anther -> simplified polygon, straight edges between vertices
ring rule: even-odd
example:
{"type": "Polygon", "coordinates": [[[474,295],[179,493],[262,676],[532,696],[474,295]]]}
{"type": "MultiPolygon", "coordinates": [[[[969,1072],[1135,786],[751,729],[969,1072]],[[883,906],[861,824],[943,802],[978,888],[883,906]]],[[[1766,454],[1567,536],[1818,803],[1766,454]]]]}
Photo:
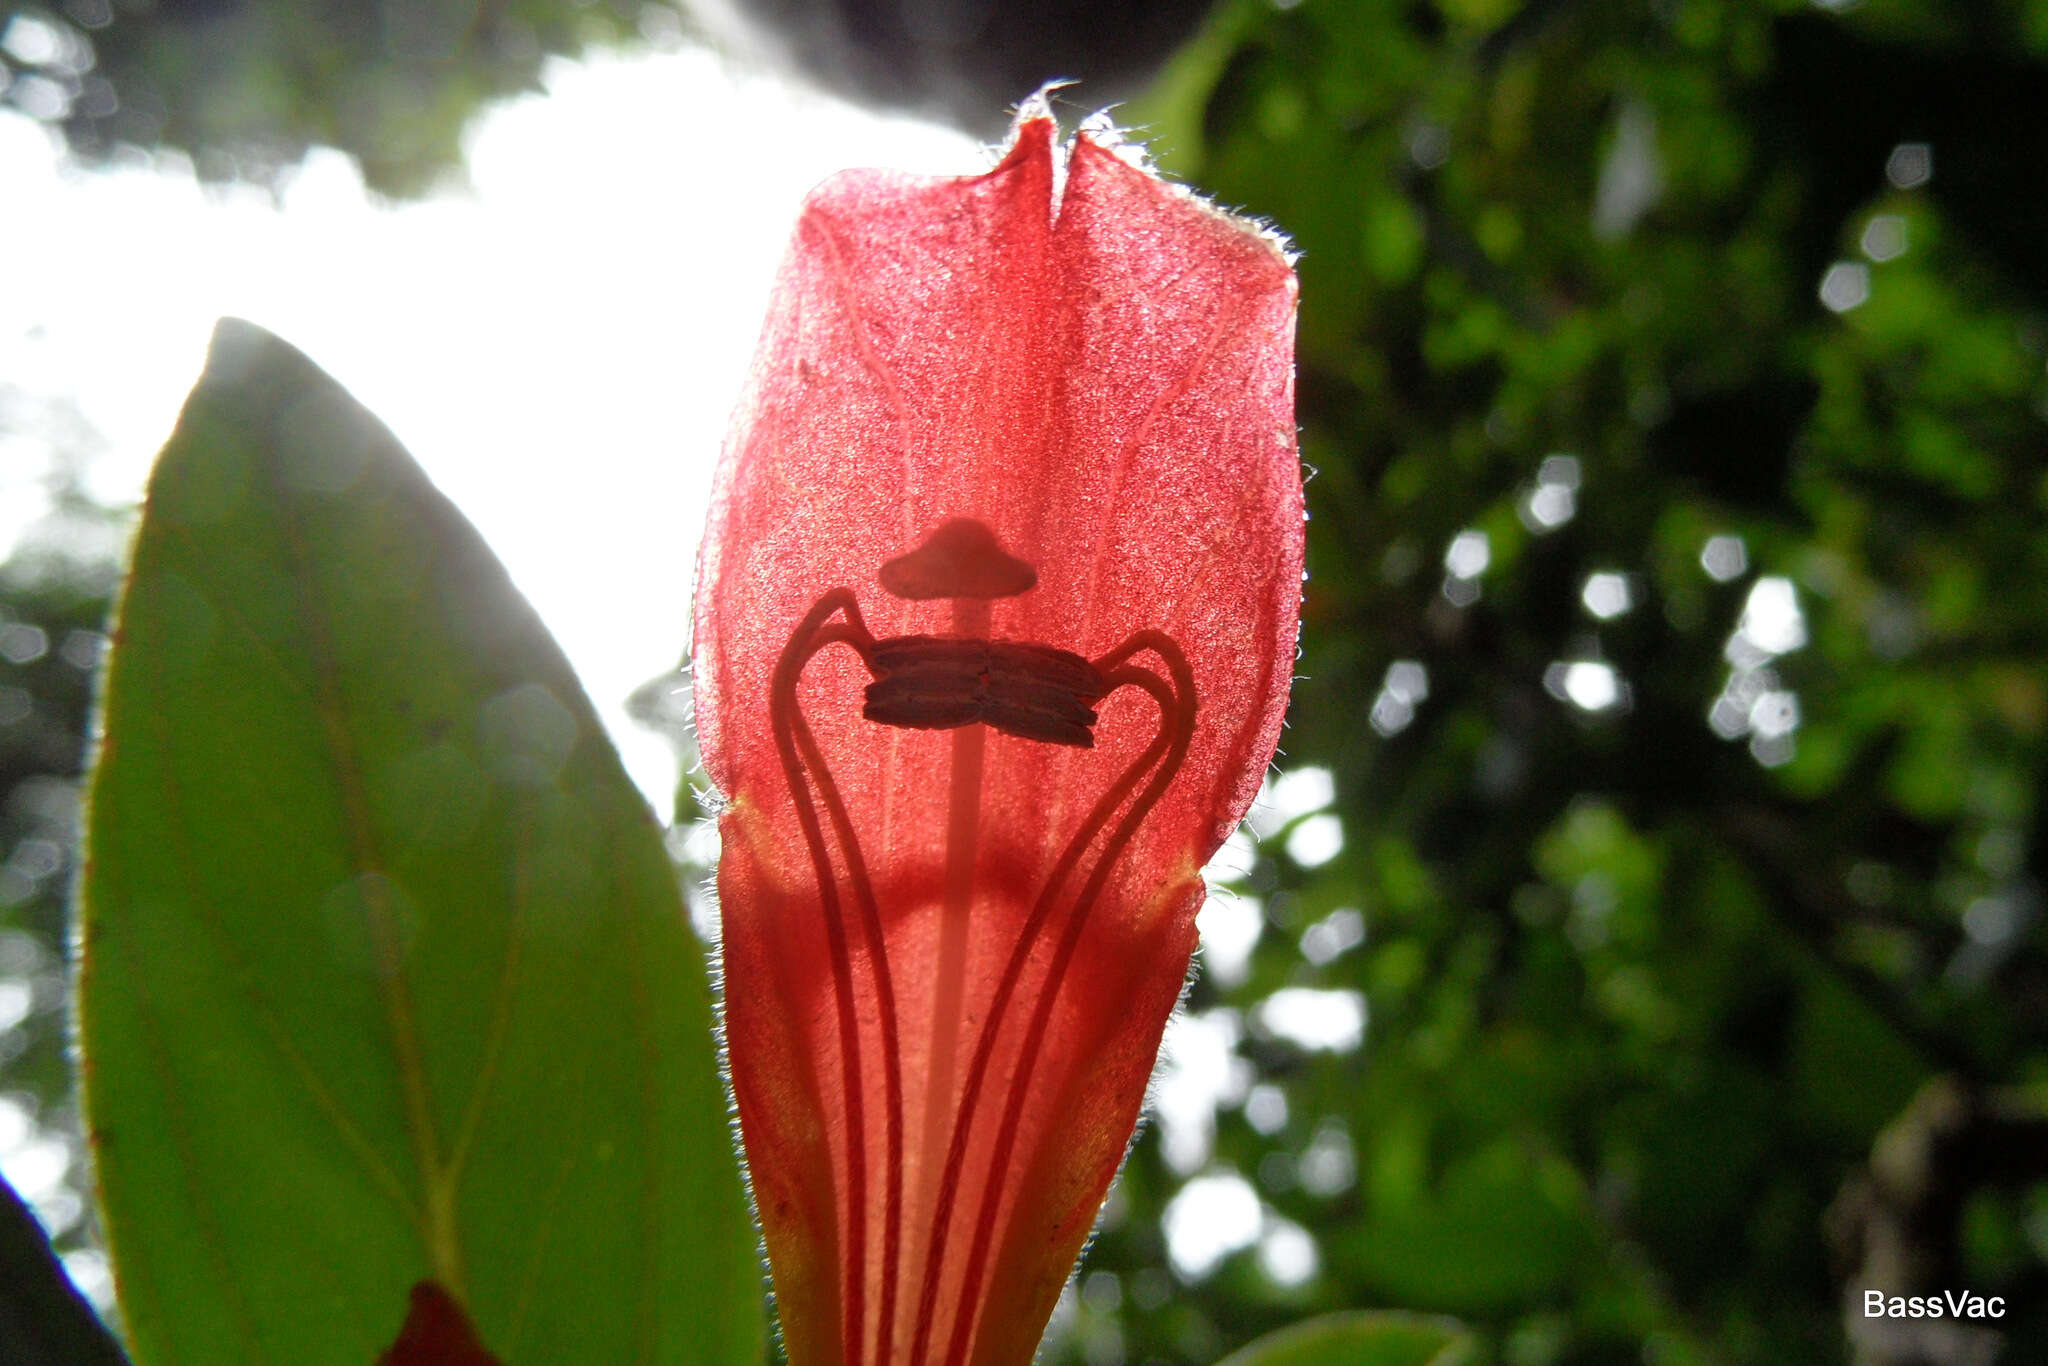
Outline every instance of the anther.
{"type": "Polygon", "coordinates": [[[982,722],[999,731],[1023,738],[1084,748],[1093,747],[1094,704],[1110,690],[1104,673],[1081,656],[1042,644],[905,635],[874,642],[868,662],[874,678],[866,690],[863,717],[879,724],[918,729],[949,729],[982,722]]]}

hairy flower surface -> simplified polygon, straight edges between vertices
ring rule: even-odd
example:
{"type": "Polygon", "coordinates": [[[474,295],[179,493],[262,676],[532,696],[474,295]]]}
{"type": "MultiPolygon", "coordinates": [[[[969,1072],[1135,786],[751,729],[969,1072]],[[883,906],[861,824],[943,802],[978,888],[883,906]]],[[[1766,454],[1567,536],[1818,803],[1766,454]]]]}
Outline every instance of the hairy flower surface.
{"type": "Polygon", "coordinates": [[[727,1041],[742,1130],[790,1359],[797,1366],[1009,1366],[1028,1362],[1131,1136],[1163,1028],[1186,978],[1205,863],[1246,809],[1277,743],[1296,646],[1304,516],[1292,411],[1293,274],[1275,240],[1133,165],[1110,140],[1083,132],[1066,147],[1034,104],[994,170],[962,180],[848,172],[811,195],[786,258],[721,471],[701,567],[694,658],[698,730],[709,775],[724,797],[720,870],[727,1041]]]}

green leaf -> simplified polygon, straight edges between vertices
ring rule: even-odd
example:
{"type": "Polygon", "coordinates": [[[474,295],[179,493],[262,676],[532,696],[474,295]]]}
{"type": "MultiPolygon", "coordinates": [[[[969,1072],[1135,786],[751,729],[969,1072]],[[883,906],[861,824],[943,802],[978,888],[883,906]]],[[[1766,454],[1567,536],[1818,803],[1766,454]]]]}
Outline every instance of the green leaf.
{"type": "Polygon", "coordinates": [[[35,1217],[4,1178],[0,1180],[0,1350],[9,1366],[126,1366],[128,1360],[72,1284],[35,1217]]]}
{"type": "Polygon", "coordinates": [[[1451,1319],[1394,1311],[1355,1311],[1318,1316],[1267,1334],[1225,1359],[1219,1366],[1463,1366],[1477,1359],[1471,1340],[1461,1324],[1451,1319]]]}
{"type": "Polygon", "coordinates": [[[230,319],[217,329],[207,367],[153,473],[104,689],[104,731],[90,796],[81,993],[86,1092],[101,1195],[131,1347],[143,1366],[221,1362],[364,1366],[397,1336],[414,1282],[437,1279],[464,1302],[487,1348],[510,1364],[758,1362],[763,1334],[759,1272],[715,1063],[708,977],[655,822],[619,764],[568,664],[478,537],[378,422],[301,354],[258,328],[230,319]]]}
{"type": "Polygon", "coordinates": [[[1533,1154],[1512,1139],[1501,1138],[1450,1162],[1436,1189],[1361,1224],[1351,1241],[1350,1258],[1367,1285],[1384,1301],[1474,1314],[1541,1305],[1567,1285],[1593,1245],[1594,1230],[1582,1179],[1561,1159],[1533,1154]]]}

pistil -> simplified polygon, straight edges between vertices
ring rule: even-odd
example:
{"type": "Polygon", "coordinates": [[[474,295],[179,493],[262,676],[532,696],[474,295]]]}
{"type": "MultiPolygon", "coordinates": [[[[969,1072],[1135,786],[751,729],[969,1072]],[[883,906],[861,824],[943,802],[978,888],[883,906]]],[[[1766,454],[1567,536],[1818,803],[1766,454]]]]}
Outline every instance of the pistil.
{"type": "MultiPolygon", "coordinates": [[[[936,1190],[937,1165],[951,1129],[955,1063],[965,1022],[963,1014],[969,920],[972,908],[987,730],[982,724],[970,724],[952,730],[944,879],[938,931],[938,948],[927,1086],[920,1157],[920,1208],[927,1226],[936,1190]]],[[[987,639],[991,614],[988,599],[952,598],[952,633],[958,639],[987,639]]],[[[927,1263],[926,1278],[936,1275],[937,1268],[927,1263]]]]}

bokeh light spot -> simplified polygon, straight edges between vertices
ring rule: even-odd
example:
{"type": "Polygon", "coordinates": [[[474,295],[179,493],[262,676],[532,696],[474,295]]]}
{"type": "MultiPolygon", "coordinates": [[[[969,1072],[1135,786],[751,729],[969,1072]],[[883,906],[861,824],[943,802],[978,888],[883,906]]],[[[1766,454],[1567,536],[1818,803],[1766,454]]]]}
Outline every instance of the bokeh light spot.
{"type": "Polygon", "coordinates": [[[1627,698],[1627,690],[1619,675],[1611,665],[1595,660],[1556,661],[1545,671],[1544,688],[1555,697],[1590,713],[1598,713],[1622,706],[1627,698]]]}
{"type": "Polygon", "coordinates": [[[1343,825],[1337,816],[1325,813],[1311,816],[1303,820],[1290,832],[1285,846],[1290,860],[1306,870],[1319,867],[1335,858],[1344,849],[1345,839],[1343,825]]]}
{"type": "Polygon", "coordinates": [[[1288,987],[1274,992],[1255,1010],[1254,1025],[1262,1035],[1287,1041],[1304,1050],[1343,1053],[1356,1051],[1363,1043],[1369,1019],[1365,997],[1360,991],[1288,987]]]}
{"type": "Polygon", "coordinates": [[[1864,229],[1859,244],[1861,251],[1872,261],[1882,263],[1896,259],[1906,252],[1908,245],[1907,223],[1904,217],[1894,214],[1874,215],[1864,229]]]}
{"type": "Polygon", "coordinates": [[[1195,918],[1204,970],[1220,987],[1229,988],[1241,984],[1249,974],[1252,954],[1263,932],[1264,922],[1261,904],[1256,898],[1226,893],[1209,895],[1195,918]]]}
{"type": "Polygon", "coordinates": [[[1269,1222],[1258,1243],[1258,1260],[1261,1271],[1276,1285],[1285,1288],[1299,1287],[1314,1279],[1320,1268],[1319,1252],[1314,1238],[1301,1225],[1276,1217],[1269,1222]]]}
{"type": "Polygon", "coordinates": [[[1705,572],[1717,582],[1729,582],[1746,572],[1748,565],[1745,542],[1739,535],[1721,534],[1709,538],[1702,549],[1700,562],[1705,572]]]}
{"type": "Polygon", "coordinates": [[[1887,158],[1885,169],[1886,178],[1896,189],[1907,190],[1923,186],[1931,180],[1933,172],[1933,155],[1931,145],[1924,142],[1905,142],[1896,145],[1887,158]]]}
{"type": "Polygon", "coordinates": [[[1831,265],[1824,275],[1819,287],[1819,298],[1826,307],[1837,313],[1847,312],[1867,302],[1872,287],[1869,266],[1860,262],[1839,261],[1831,265]]]}
{"type": "Polygon", "coordinates": [[[1587,611],[1600,620],[1608,620],[1626,613],[1634,605],[1632,591],[1627,576],[1620,573],[1604,571],[1588,575],[1580,597],[1587,611]]]}
{"type": "Polygon", "coordinates": [[[1244,1177],[1231,1170],[1203,1175],[1187,1182],[1168,1204],[1162,1216],[1162,1226],[1172,1267],[1185,1282],[1200,1281],[1214,1272],[1229,1255],[1254,1245],[1263,1230],[1264,1212],[1256,1191],[1244,1177]]]}
{"type": "Polygon", "coordinates": [[[1308,961],[1317,966],[1326,965],[1350,950],[1364,943],[1367,934],[1363,913],[1354,908],[1341,907],[1308,927],[1301,937],[1301,951],[1308,961]]]}
{"type": "Polygon", "coordinates": [[[1468,529],[1458,533],[1449,544],[1444,559],[1445,569],[1452,577],[1460,579],[1474,579],[1484,573],[1491,561],[1490,542],[1486,532],[1474,529],[1468,529]]]}
{"type": "Polygon", "coordinates": [[[1780,576],[1765,576],[1754,584],[1743,609],[1737,633],[1748,644],[1768,655],[1780,655],[1798,650],[1806,643],[1807,633],[1795,586],[1790,579],[1780,576]]]}

